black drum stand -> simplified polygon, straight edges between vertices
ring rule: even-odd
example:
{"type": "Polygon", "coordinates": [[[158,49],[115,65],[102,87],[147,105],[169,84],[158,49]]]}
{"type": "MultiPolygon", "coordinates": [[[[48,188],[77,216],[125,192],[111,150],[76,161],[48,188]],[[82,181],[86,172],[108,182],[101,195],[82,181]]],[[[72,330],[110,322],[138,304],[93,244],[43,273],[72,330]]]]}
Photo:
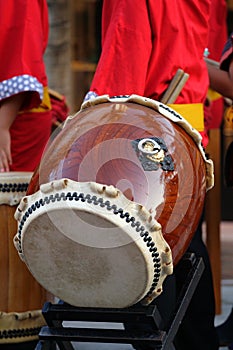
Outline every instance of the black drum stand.
{"type": "Polygon", "coordinates": [[[74,307],[64,303],[52,304],[46,302],[43,308],[43,313],[47,326],[42,327],[39,336],[39,341],[35,350],[53,350],[57,349],[64,350],[71,350],[78,349],[78,345],[74,348],[73,343],[78,342],[132,344],[137,347],[137,344],[143,343],[145,348],[151,349],[174,350],[175,348],[173,342],[176,334],[204,269],[204,264],[202,258],[196,258],[194,254],[185,254],[176,268],[176,274],[179,285],[179,290],[176,307],[175,311],[166,330],[161,330],[162,316],[157,309],[156,305],[152,304],[146,307],[138,304],[125,309],[87,308],[74,307]],[[95,322],[131,324],[136,324],[145,325],[144,329],[148,328],[154,331],[144,331],[137,327],[130,329],[121,329],[101,328],[94,328],[90,327],[84,328],[76,326],[76,321],[91,323],[95,322]],[[63,321],[71,321],[72,327],[64,326],[63,321]]]}

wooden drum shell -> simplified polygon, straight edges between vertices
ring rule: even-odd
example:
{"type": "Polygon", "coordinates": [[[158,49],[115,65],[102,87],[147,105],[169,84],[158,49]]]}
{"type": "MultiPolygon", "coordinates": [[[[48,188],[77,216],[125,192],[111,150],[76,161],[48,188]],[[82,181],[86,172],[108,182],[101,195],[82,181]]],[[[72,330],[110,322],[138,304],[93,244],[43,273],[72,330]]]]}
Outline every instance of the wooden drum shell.
{"type": "MultiPolygon", "coordinates": [[[[0,311],[8,313],[13,312],[25,312],[25,311],[41,309],[47,297],[47,292],[35,279],[31,274],[25,264],[21,260],[14,246],[13,239],[17,231],[17,222],[14,217],[17,206],[17,202],[15,205],[2,203],[0,205],[0,233],[1,237],[0,244],[0,274],[1,286],[0,311]]],[[[28,177],[32,174],[25,175],[25,173],[4,173],[0,178],[2,186],[4,181],[2,178],[7,178],[8,186],[11,181],[14,182],[16,178],[23,182],[28,181],[28,177]]],[[[0,201],[2,196],[6,197],[7,193],[11,196],[10,190],[9,192],[0,193],[0,201]]],[[[26,191],[21,196],[25,195],[26,191]]],[[[14,196],[14,192],[11,194],[14,196]]]]}
{"type": "Polygon", "coordinates": [[[186,250],[196,230],[203,208],[205,195],[208,185],[206,185],[208,177],[205,158],[201,150],[199,134],[189,126],[182,118],[167,107],[159,103],[154,107],[149,100],[148,104],[130,100],[114,102],[107,99],[102,103],[90,103],[72,118],[68,120],[64,128],[51,144],[45,153],[39,168],[34,174],[28,189],[27,195],[32,194],[39,190],[40,185],[55,180],[66,178],[79,182],[90,181],[113,186],[120,189],[128,199],[141,204],[145,206],[155,220],[161,224],[163,235],[172,250],[173,264],[176,265],[186,250]],[[162,139],[174,164],[174,170],[165,171],[159,166],[157,170],[144,170],[132,144],[136,140],[157,137],[162,139]]]}

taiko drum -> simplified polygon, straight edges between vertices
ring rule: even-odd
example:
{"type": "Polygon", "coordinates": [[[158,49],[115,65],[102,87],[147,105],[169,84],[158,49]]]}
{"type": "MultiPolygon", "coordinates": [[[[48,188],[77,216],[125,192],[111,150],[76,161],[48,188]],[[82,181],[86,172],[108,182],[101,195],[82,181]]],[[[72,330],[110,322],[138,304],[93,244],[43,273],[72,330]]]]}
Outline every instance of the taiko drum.
{"type": "Polygon", "coordinates": [[[159,102],[135,95],[130,96],[111,98],[103,96],[85,103],[77,114],[67,120],[62,130],[47,148],[39,167],[32,177],[27,194],[20,203],[16,216],[19,225],[15,243],[20,255],[37,280],[54,294],[72,305],[88,307],[126,307],[138,302],[147,305],[157,296],[161,294],[163,281],[184,254],[198,225],[203,208],[206,191],[213,185],[212,172],[212,162],[206,159],[201,143],[199,133],[178,114],[167,106],[159,102]]]}

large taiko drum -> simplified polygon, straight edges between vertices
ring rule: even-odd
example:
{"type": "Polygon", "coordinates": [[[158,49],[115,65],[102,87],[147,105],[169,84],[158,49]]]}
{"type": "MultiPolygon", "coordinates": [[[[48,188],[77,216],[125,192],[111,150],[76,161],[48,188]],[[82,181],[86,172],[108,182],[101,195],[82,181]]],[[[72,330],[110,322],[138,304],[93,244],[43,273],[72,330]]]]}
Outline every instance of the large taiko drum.
{"type": "Polygon", "coordinates": [[[35,279],[29,271],[27,267],[20,259],[14,246],[13,240],[14,236],[17,231],[17,222],[14,217],[15,211],[21,199],[25,196],[32,174],[29,172],[11,172],[0,174],[0,231],[1,235],[0,246],[0,278],[1,282],[0,299],[0,344],[5,344],[31,341],[37,339],[40,327],[45,324],[41,311],[43,304],[46,300],[46,291],[35,279]]]}
{"type": "Polygon", "coordinates": [[[135,95],[111,98],[105,95],[85,103],[77,114],[66,121],[63,129],[50,145],[46,151],[38,169],[34,174],[29,186],[27,194],[22,200],[16,213],[18,224],[18,231],[15,237],[15,245],[21,257],[37,280],[47,289],[66,302],[76,306],[87,307],[106,307],[123,308],[140,302],[144,305],[148,304],[157,296],[161,294],[163,281],[171,272],[186,250],[196,229],[202,212],[206,190],[213,186],[212,162],[206,159],[201,143],[201,136],[181,116],[167,106],[155,101],[135,95]]]}

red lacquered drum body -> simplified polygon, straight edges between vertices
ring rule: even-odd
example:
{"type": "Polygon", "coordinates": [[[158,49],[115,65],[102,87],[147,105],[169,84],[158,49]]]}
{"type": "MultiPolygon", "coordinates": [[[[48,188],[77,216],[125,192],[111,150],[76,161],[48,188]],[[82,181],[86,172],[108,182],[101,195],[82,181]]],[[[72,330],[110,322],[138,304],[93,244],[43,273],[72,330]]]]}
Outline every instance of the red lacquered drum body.
{"type": "MultiPolygon", "coordinates": [[[[119,189],[120,196],[127,199],[126,208],[131,202],[140,204],[140,217],[145,216],[146,226],[152,221],[155,228],[161,231],[161,239],[165,242],[160,255],[170,254],[170,258],[166,257],[162,265],[176,265],[186,250],[197,227],[202,212],[206,190],[212,186],[212,162],[206,160],[204,153],[200,145],[200,136],[181,116],[166,106],[158,102],[132,95],[128,98],[115,98],[101,97],[91,102],[87,102],[76,116],[69,119],[61,132],[50,145],[45,153],[39,168],[33,177],[28,189],[27,197],[34,196],[42,184],[55,183],[51,187],[56,193],[56,187],[63,186],[59,180],[64,179],[69,179],[80,184],[91,183],[97,185],[95,193],[100,195],[105,191],[105,200],[113,198],[110,188],[119,189]]],[[[94,214],[94,209],[89,210],[88,203],[82,212],[94,214]]],[[[84,215],[80,218],[85,221],[92,220],[84,215]]],[[[23,242],[18,251],[23,254],[23,242]]],[[[23,240],[22,232],[17,238],[23,240]]],[[[43,192],[50,191],[43,186],[43,192]]],[[[97,228],[104,223],[96,223],[97,228]]],[[[134,208],[129,210],[134,214],[134,208]]],[[[106,221],[110,220],[107,214],[106,221]]],[[[98,216],[98,208],[95,215],[98,216]]],[[[171,268],[167,274],[172,272],[171,268]]]]}
{"type": "Polygon", "coordinates": [[[38,339],[38,333],[41,326],[45,324],[41,311],[42,307],[46,300],[47,294],[46,290],[39,284],[19,257],[13,243],[14,236],[17,231],[17,221],[13,218],[18,204],[25,194],[32,175],[30,172],[10,172],[0,174],[0,232],[1,236],[0,245],[0,279],[1,283],[0,296],[0,344],[5,344],[23,342],[38,339]]]}

